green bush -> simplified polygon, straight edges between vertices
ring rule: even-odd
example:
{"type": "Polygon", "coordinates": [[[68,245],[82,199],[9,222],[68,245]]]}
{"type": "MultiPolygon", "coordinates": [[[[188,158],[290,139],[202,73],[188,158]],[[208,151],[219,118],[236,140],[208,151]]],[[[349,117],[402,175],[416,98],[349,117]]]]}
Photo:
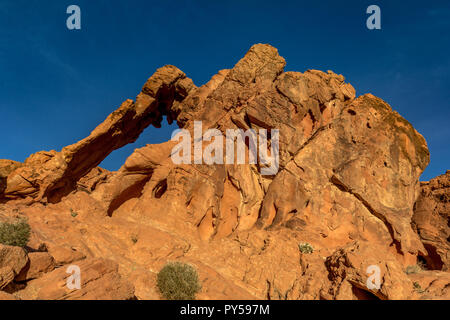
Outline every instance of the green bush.
{"type": "Polygon", "coordinates": [[[300,251],[305,254],[312,253],[314,250],[312,246],[308,243],[300,243],[298,246],[300,251]]]}
{"type": "Polygon", "coordinates": [[[73,209],[70,209],[71,215],[74,219],[76,217],[78,216],[78,212],[77,214],[74,210],[73,212],[73,209]]]}
{"type": "Polygon", "coordinates": [[[178,262],[172,262],[165,265],[157,275],[157,285],[163,297],[169,300],[194,300],[196,294],[201,288],[198,278],[197,271],[191,266],[187,264],[178,262]]]}
{"type": "Polygon", "coordinates": [[[30,236],[30,232],[31,228],[25,219],[20,219],[15,222],[0,222],[0,243],[6,245],[24,247],[26,246],[29,240],[30,236]]]}

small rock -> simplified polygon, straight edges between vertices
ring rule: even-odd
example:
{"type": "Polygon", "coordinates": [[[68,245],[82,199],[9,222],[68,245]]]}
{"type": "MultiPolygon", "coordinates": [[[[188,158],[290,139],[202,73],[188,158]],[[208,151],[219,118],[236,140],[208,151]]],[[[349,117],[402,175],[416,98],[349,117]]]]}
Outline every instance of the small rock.
{"type": "Polygon", "coordinates": [[[55,263],[54,259],[51,255],[46,252],[33,252],[28,254],[29,259],[29,263],[22,270],[15,279],[17,281],[25,281],[37,278],[43,274],[52,271],[55,267],[55,263]]]}

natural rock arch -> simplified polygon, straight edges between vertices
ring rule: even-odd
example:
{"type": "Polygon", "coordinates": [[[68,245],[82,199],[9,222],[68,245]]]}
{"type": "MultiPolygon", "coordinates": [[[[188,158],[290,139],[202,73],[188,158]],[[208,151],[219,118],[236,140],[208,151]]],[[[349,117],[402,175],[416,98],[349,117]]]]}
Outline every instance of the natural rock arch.
{"type": "Polygon", "coordinates": [[[183,72],[174,66],[167,65],[159,69],[148,80],[137,97],[135,102],[129,99],[123,102],[121,106],[107,117],[105,121],[95,128],[89,136],[74,144],[65,147],[59,152],[53,151],[47,152],[43,151],[35,153],[25,160],[23,166],[9,174],[3,196],[8,199],[31,197],[38,200],[56,202],[73,190],[77,181],[102,162],[111,152],[137,140],[144,129],[150,125],[160,127],[164,115],[170,123],[178,118],[179,111],[175,105],[182,101],[195,87],[191,79],[187,78],[183,72]]]}

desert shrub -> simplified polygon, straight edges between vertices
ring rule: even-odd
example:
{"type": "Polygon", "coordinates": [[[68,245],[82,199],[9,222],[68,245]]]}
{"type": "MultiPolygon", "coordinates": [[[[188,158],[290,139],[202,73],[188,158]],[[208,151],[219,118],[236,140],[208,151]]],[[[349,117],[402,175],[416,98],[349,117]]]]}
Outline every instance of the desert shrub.
{"type": "Polygon", "coordinates": [[[165,265],[157,275],[157,285],[163,297],[169,300],[194,300],[196,294],[201,288],[198,278],[197,271],[191,266],[187,264],[178,262],[172,262],[165,265]]]}
{"type": "Polygon", "coordinates": [[[419,293],[423,293],[425,292],[422,288],[418,282],[414,282],[413,285],[414,290],[419,293]]]}
{"type": "Polygon", "coordinates": [[[298,246],[300,251],[303,253],[308,254],[308,253],[312,253],[314,250],[311,244],[307,243],[300,243],[298,246]]]}
{"type": "Polygon", "coordinates": [[[406,267],[408,268],[405,269],[405,273],[409,275],[410,274],[416,274],[424,270],[427,270],[427,266],[425,261],[420,259],[418,259],[416,265],[411,265],[406,267]]]}
{"type": "Polygon", "coordinates": [[[410,265],[409,267],[408,265],[405,271],[405,273],[409,275],[410,274],[414,274],[418,273],[423,269],[418,265],[410,265]]]}
{"type": "Polygon", "coordinates": [[[71,215],[74,219],[76,217],[78,216],[78,212],[77,214],[73,209],[70,209],[71,215]]]}
{"type": "Polygon", "coordinates": [[[417,262],[417,266],[422,270],[427,270],[427,265],[426,261],[422,260],[418,260],[417,262]]]}
{"type": "Polygon", "coordinates": [[[15,222],[0,222],[0,243],[6,245],[24,247],[26,246],[29,240],[30,234],[31,229],[28,223],[25,219],[20,219],[15,222]]]}

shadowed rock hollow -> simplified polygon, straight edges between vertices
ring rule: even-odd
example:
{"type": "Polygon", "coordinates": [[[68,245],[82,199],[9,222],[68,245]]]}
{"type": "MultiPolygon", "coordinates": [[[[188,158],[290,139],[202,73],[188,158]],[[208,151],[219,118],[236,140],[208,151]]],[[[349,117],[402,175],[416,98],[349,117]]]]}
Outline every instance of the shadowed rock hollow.
{"type": "MultiPolygon", "coordinates": [[[[105,296],[104,289],[85,294],[90,297],[158,299],[154,276],[167,261],[179,260],[191,263],[198,269],[203,285],[199,299],[353,299],[374,298],[387,299],[448,298],[448,235],[440,209],[429,211],[425,201],[448,201],[448,189],[442,199],[429,184],[420,185],[419,178],[429,161],[429,154],[425,139],[384,101],[370,94],[356,97],[354,88],[341,76],[329,71],[284,72],[285,60],[270,45],[256,44],[231,70],[222,70],[203,86],[197,87],[177,67],[167,66],[158,69],[145,84],[135,101],[127,100],[86,138],[60,151],[39,152],[31,156],[22,164],[9,161],[0,162],[0,193],[3,200],[2,214],[6,216],[27,215],[34,233],[29,246],[34,249],[51,248],[87,259],[86,268],[104,265],[103,277],[117,277],[126,282],[111,289],[116,293],[105,296]],[[193,134],[194,121],[202,121],[203,131],[214,128],[225,134],[227,129],[279,129],[279,171],[271,176],[259,174],[263,163],[226,165],[188,164],[175,165],[170,157],[176,140],[137,149],[116,173],[96,167],[112,151],[136,140],[148,125],[160,126],[164,115],[193,134]],[[379,265],[383,280],[380,290],[366,287],[369,265],[379,265]],[[418,260],[427,262],[428,268],[412,275],[405,272],[406,268],[417,264],[418,260]],[[305,241],[314,247],[313,253],[302,253],[297,246],[305,241]],[[425,290],[418,291],[413,282],[422,283],[425,290]],[[430,227],[427,223],[427,216],[434,217],[430,227]]],[[[79,294],[57,291],[45,279],[59,279],[61,271],[57,268],[29,282],[9,279],[8,292],[18,298],[80,298],[79,294]]]]}

